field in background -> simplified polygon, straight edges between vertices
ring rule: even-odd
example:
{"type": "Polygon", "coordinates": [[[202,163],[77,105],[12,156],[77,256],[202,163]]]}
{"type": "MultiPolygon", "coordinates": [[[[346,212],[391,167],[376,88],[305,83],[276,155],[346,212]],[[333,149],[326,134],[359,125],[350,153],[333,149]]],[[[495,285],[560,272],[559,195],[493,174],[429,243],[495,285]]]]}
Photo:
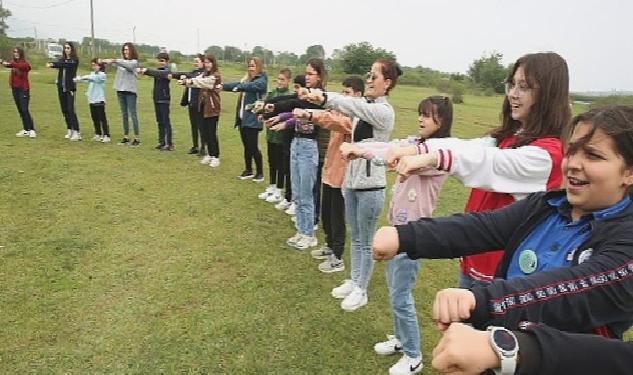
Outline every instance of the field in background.
{"type": "MultiPolygon", "coordinates": [[[[221,167],[215,170],[199,164],[196,157],[184,154],[191,144],[187,112],[177,105],[182,90],[172,83],[172,118],[176,150],[170,154],[153,150],[157,132],[151,100],[151,79],[139,79],[139,112],[142,146],[137,148],[91,143],[92,127],[82,85],[78,90],[77,107],[84,142],[70,143],[62,138],[66,129],[59,109],[52,70],[33,71],[31,109],[39,137],[35,139],[18,139],[14,135],[21,127],[6,81],[6,70],[0,74],[0,234],[0,373],[157,373],[161,372],[224,373],[384,373],[399,358],[375,356],[372,346],[392,330],[383,263],[377,264],[369,293],[369,304],[355,313],[344,313],[329,292],[346,276],[341,273],[326,275],[319,272],[310,256],[287,247],[284,240],[295,233],[288,216],[255,197],[266,185],[235,179],[242,169],[242,146],[233,124],[236,95],[223,92],[220,123],[221,167]]],[[[430,318],[430,306],[436,290],[456,285],[457,261],[424,261],[415,292],[422,331],[426,373],[431,374],[431,351],[438,338],[430,318]]],[[[454,136],[478,137],[497,122],[502,98],[465,96],[465,104],[455,105],[454,136]]],[[[390,100],[398,113],[395,138],[417,133],[417,103],[421,98],[437,93],[433,90],[402,86],[395,89],[390,100]]],[[[436,214],[440,216],[462,211],[468,191],[452,179],[444,186],[436,214]]],[[[121,122],[112,84],[113,75],[109,70],[107,114],[114,142],[121,137],[121,122]]],[[[242,73],[234,68],[223,70],[225,82],[239,77],[242,73]]],[[[259,142],[265,151],[264,137],[259,142]]],[[[329,88],[339,90],[335,82],[329,88]]]]}

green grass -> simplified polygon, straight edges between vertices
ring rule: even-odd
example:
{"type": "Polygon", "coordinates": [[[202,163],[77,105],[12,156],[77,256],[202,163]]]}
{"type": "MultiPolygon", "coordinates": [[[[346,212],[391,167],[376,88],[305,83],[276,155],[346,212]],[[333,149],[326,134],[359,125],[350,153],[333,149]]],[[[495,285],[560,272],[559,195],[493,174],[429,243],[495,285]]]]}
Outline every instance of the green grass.
{"type": "MultiPolygon", "coordinates": [[[[160,153],[153,150],[157,133],[151,101],[151,79],[139,79],[139,104],[142,146],[134,148],[64,140],[65,126],[59,110],[52,70],[33,71],[31,109],[39,136],[36,140],[15,138],[14,133],[22,128],[6,84],[0,86],[0,154],[0,373],[384,373],[397,358],[376,357],[371,346],[391,331],[391,317],[384,277],[384,264],[377,264],[372,282],[368,306],[354,313],[344,313],[328,293],[344,278],[344,274],[322,275],[309,255],[288,249],[284,241],[295,232],[288,217],[255,197],[266,186],[234,178],[242,169],[242,146],[233,125],[236,95],[223,92],[223,111],[220,119],[221,167],[215,170],[200,165],[195,157],[184,154],[191,142],[186,111],[177,106],[181,90],[173,85],[172,121],[177,152],[160,153]]],[[[438,339],[429,314],[436,290],[456,285],[457,261],[424,261],[415,292],[423,337],[426,372],[431,374],[431,351],[438,339]]],[[[466,97],[466,104],[455,106],[454,136],[466,137],[481,135],[498,120],[501,97],[466,97]]],[[[434,90],[403,86],[394,90],[391,100],[397,111],[396,138],[417,132],[416,103],[434,90]]],[[[436,214],[443,215],[462,211],[468,191],[452,179],[444,186],[436,214]]],[[[107,114],[115,141],[121,134],[120,116],[109,76],[107,114]]],[[[93,133],[82,85],[77,100],[79,120],[85,140],[93,133]]],[[[238,78],[242,72],[226,69],[225,81],[238,78]]]]}

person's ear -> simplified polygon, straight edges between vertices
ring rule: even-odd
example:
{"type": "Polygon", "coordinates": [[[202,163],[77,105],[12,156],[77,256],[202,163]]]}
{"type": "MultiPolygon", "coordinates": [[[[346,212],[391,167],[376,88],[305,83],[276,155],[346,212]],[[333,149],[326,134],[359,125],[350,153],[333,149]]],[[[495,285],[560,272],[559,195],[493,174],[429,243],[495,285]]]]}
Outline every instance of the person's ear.
{"type": "Polygon", "coordinates": [[[626,167],[624,172],[623,185],[625,185],[627,188],[633,186],[633,166],[631,167],[626,167]]]}
{"type": "Polygon", "coordinates": [[[392,84],[393,81],[390,79],[385,79],[386,90],[389,90],[391,88],[392,84]]]}

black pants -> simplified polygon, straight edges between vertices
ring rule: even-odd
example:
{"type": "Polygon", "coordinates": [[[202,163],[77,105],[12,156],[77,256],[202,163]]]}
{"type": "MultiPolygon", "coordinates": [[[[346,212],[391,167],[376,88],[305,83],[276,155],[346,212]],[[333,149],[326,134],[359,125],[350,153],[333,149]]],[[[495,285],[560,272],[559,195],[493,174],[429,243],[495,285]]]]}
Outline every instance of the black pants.
{"type": "Polygon", "coordinates": [[[284,147],[282,143],[273,143],[267,142],[268,157],[268,161],[270,177],[270,185],[276,185],[277,188],[282,189],[284,188],[285,178],[285,174],[283,168],[283,147],[284,147]]]}
{"type": "MultiPolygon", "coordinates": [[[[189,105],[188,107],[189,117],[191,127],[192,147],[195,148],[199,148],[199,138],[203,142],[202,137],[200,133],[200,128],[203,117],[202,112],[197,110],[197,105],[193,106],[189,105]]],[[[201,147],[204,148],[204,142],[201,147]]]]}
{"type": "Polygon", "coordinates": [[[240,132],[241,138],[244,148],[244,153],[245,171],[252,172],[252,162],[254,158],[256,167],[256,174],[263,174],[262,155],[258,147],[258,135],[260,131],[259,129],[251,128],[240,127],[240,132]]]}
{"type": "Polygon", "coordinates": [[[317,174],[315,182],[313,189],[313,195],[314,203],[315,211],[314,209],[315,219],[313,223],[318,224],[321,210],[321,193],[323,161],[319,161],[317,170],[317,174]]]}
{"type": "Polygon", "coordinates": [[[203,145],[207,144],[208,155],[213,157],[219,158],[220,154],[219,142],[217,134],[217,130],[219,117],[215,116],[213,117],[203,118],[199,130],[202,142],[203,145]]]}
{"type": "Polygon", "coordinates": [[[154,102],[155,109],[156,119],[158,127],[158,143],[162,145],[173,145],[172,136],[172,128],[170,120],[170,103],[158,103],[154,102]]]}
{"type": "Polygon", "coordinates": [[[323,183],[322,207],[321,211],[323,228],[325,235],[326,241],[336,257],[341,260],[344,249],[346,231],[345,218],[344,199],[340,188],[335,188],[323,183]]]}
{"type": "Polygon", "coordinates": [[[24,90],[20,88],[13,88],[12,90],[13,96],[17,109],[22,121],[23,126],[23,130],[27,131],[34,130],[34,126],[32,118],[29,110],[30,94],[29,90],[24,90]]]}
{"type": "Polygon", "coordinates": [[[285,191],[284,199],[289,202],[292,200],[291,178],[290,167],[290,149],[292,140],[292,136],[287,136],[284,133],[284,139],[282,153],[282,169],[284,174],[286,190],[285,191]]]}
{"type": "Polygon", "coordinates": [[[94,127],[96,135],[102,136],[106,136],[110,137],[109,129],[107,121],[104,101],[99,103],[93,103],[89,105],[91,117],[94,127]]]}
{"type": "Polygon", "coordinates": [[[79,132],[79,126],[77,116],[75,110],[75,91],[68,91],[64,92],[62,88],[58,86],[58,96],[62,113],[65,119],[67,129],[72,130],[79,132]]]}

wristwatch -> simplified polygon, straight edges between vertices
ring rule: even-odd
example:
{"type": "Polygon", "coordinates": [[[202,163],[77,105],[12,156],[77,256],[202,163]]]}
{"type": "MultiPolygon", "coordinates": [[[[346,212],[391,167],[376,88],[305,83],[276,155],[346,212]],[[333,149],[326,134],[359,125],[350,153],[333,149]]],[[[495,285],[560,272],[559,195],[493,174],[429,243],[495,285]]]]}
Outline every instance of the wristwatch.
{"type": "Polygon", "coordinates": [[[505,328],[501,327],[491,326],[486,329],[490,331],[489,342],[491,346],[499,358],[501,364],[500,368],[493,369],[496,375],[514,375],[515,373],[519,348],[517,339],[513,333],[505,328]]]}

